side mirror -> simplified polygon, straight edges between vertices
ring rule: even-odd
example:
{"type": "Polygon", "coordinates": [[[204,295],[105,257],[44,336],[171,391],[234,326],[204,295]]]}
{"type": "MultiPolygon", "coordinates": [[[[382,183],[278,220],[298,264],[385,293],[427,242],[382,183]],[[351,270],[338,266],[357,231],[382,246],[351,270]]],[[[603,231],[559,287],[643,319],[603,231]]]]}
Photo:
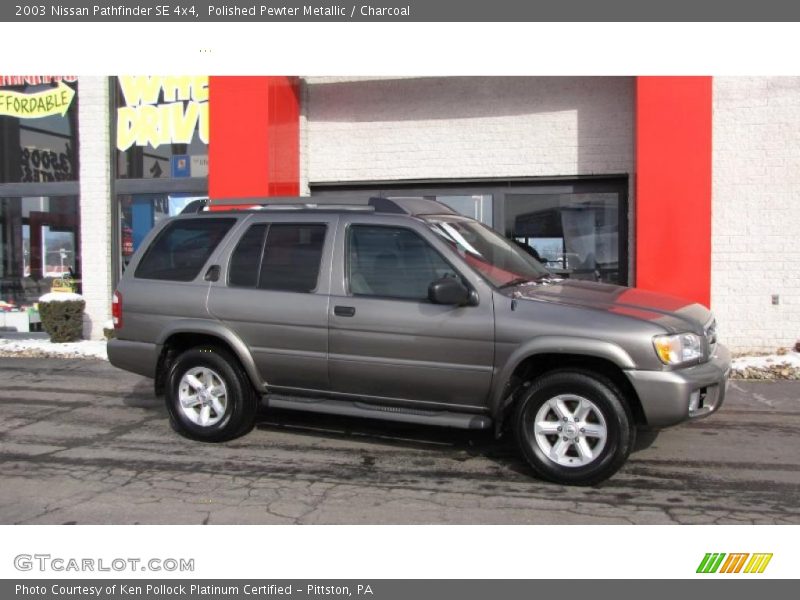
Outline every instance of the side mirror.
{"type": "Polygon", "coordinates": [[[444,305],[453,305],[462,306],[470,303],[470,290],[458,279],[451,277],[444,277],[433,282],[429,285],[428,292],[428,298],[432,303],[444,305]]]}

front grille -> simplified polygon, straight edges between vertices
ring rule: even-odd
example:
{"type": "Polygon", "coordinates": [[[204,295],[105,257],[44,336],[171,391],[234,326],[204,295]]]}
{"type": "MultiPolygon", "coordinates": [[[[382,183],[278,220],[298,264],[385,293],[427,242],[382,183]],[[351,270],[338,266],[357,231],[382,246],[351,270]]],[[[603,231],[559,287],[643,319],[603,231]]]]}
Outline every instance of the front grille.
{"type": "Polygon", "coordinates": [[[709,352],[709,357],[714,355],[717,345],[717,325],[715,319],[711,318],[713,319],[708,323],[704,329],[705,337],[709,352]]]}

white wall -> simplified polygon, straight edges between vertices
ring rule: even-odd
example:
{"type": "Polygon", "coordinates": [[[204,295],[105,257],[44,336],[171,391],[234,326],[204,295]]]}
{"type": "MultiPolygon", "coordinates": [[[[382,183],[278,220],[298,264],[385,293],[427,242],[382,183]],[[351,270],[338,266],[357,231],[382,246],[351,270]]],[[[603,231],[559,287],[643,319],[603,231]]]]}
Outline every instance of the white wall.
{"type": "Polygon", "coordinates": [[[80,77],[78,90],[79,98],[79,110],[78,123],[79,131],[81,250],[82,264],[82,291],[86,304],[84,323],[84,338],[102,339],[104,323],[110,318],[110,304],[112,289],[111,231],[113,226],[111,221],[110,200],[111,189],[110,180],[109,84],[107,77],[80,77]]]}
{"type": "Polygon", "coordinates": [[[306,119],[302,136],[303,185],[323,182],[453,178],[564,176],[633,173],[634,86],[632,78],[604,77],[477,77],[370,79],[317,78],[306,78],[306,119]]]}
{"type": "Polygon", "coordinates": [[[712,307],[717,316],[723,341],[737,351],[773,351],[777,348],[792,346],[800,337],[800,78],[733,77],[713,79],[713,164],[712,307]],[[780,304],[772,305],[772,294],[779,294],[780,304]]]}

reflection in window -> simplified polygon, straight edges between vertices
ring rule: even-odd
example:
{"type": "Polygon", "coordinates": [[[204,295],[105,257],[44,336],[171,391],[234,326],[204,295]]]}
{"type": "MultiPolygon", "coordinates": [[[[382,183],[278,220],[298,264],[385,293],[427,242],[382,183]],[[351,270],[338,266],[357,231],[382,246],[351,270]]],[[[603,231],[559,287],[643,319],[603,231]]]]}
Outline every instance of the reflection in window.
{"type": "Polygon", "coordinates": [[[34,304],[41,295],[50,292],[54,279],[69,275],[80,285],[79,229],[78,222],[78,203],[76,197],[25,197],[21,198],[0,198],[0,300],[20,306],[34,304]]]}
{"type": "Polygon", "coordinates": [[[619,199],[616,193],[588,193],[584,194],[507,194],[506,199],[506,235],[521,244],[530,247],[540,258],[542,263],[552,272],[563,277],[615,283],[625,283],[621,280],[619,258],[619,199]]]}
{"type": "Polygon", "coordinates": [[[475,195],[447,195],[425,196],[425,197],[442,203],[448,206],[457,212],[475,219],[491,227],[493,224],[493,218],[492,209],[493,199],[492,195],[486,194],[477,194],[475,195]]]}

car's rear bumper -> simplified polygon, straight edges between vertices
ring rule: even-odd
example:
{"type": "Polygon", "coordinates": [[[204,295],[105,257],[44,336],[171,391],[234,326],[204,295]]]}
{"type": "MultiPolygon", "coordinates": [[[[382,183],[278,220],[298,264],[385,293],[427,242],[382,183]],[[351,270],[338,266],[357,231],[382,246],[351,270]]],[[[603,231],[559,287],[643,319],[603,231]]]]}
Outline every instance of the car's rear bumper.
{"type": "Polygon", "coordinates": [[[730,371],[730,353],[724,346],[718,345],[714,354],[708,362],[691,367],[670,371],[652,371],[630,370],[626,373],[640,400],[648,426],[655,427],[663,427],[676,424],[691,419],[705,417],[719,409],[724,400],[728,376],[730,371]]]}
{"type": "Polygon", "coordinates": [[[116,367],[151,378],[155,377],[157,364],[160,348],[157,344],[124,340],[110,339],[107,345],[107,352],[110,363],[116,367]]]}

